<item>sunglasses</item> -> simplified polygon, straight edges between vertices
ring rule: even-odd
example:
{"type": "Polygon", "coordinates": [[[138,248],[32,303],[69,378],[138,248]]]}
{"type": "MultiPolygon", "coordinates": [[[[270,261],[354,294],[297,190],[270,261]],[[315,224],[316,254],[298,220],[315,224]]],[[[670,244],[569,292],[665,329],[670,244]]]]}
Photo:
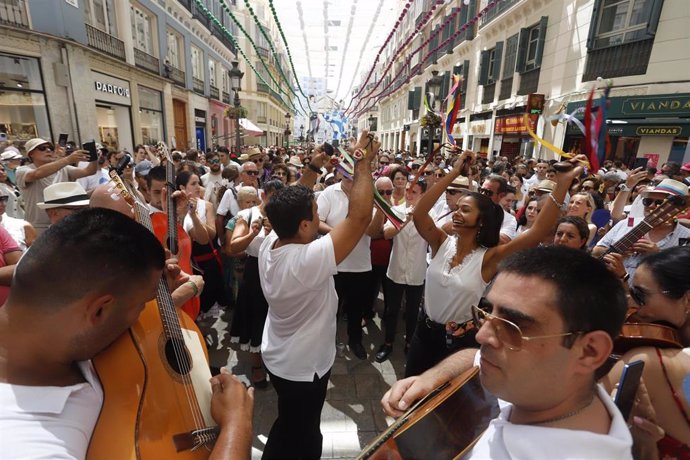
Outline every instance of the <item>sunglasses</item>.
{"type": "Polygon", "coordinates": [[[460,190],[451,189],[447,189],[446,192],[448,194],[452,196],[458,194],[463,192],[460,190]]]}
{"type": "Polygon", "coordinates": [[[208,160],[206,161],[210,164],[220,164],[220,160],[218,159],[213,159],[212,160],[208,160]]]}
{"type": "MultiPolygon", "coordinates": [[[[643,288],[637,286],[633,286],[629,288],[629,292],[630,296],[636,304],[640,307],[646,306],[646,298],[648,294],[653,294],[653,292],[649,292],[643,288]]],[[[667,295],[671,292],[669,291],[659,291],[659,293],[667,295]]]]}
{"type": "Polygon", "coordinates": [[[390,196],[392,195],[393,191],[391,190],[378,190],[377,188],[378,193],[383,196],[383,195],[390,196]]]}
{"type": "Polygon", "coordinates": [[[488,197],[492,197],[494,195],[494,191],[489,189],[484,188],[480,188],[479,191],[479,193],[488,197]]]}
{"type": "Polygon", "coordinates": [[[50,150],[54,150],[54,148],[52,145],[48,144],[43,144],[45,145],[41,145],[35,148],[35,150],[42,151],[50,150]]]}
{"type": "Polygon", "coordinates": [[[0,202],[7,202],[9,200],[9,196],[0,196],[0,202]]]}
{"type": "Polygon", "coordinates": [[[436,174],[432,171],[425,171],[424,174],[426,176],[430,176],[436,174]]]}
{"type": "Polygon", "coordinates": [[[245,171],[243,172],[247,174],[247,175],[254,176],[258,176],[259,172],[257,171],[245,171]]]}
{"type": "Polygon", "coordinates": [[[510,321],[491,314],[488,310],[493,309],[493,305],[485,299],[483,297],[480,301],[480,307],[472,306],[472,311],[473,319],[480,329],[487,322],[491,323],[497,338],[504,346],[513,351],[518,351],[522,349],[523,342],[527,341],[569,336],[583,333],[582,331],[538,336],[524,336],[520,328],[514,323],[510,321]]]}
{"type": "Polygon", "coordinates": [[[580,188],[584,191],[589,191],[594,190],[594,187],[590,186],[584,186],[580,188]]]}
{"type": "Polygon", "coordinates": [[[653,204],[657,206],[660,206],[666,200],[662,199],[644,198],[643,197],[642,202],[645,207],[649,207],[653,204]]]}

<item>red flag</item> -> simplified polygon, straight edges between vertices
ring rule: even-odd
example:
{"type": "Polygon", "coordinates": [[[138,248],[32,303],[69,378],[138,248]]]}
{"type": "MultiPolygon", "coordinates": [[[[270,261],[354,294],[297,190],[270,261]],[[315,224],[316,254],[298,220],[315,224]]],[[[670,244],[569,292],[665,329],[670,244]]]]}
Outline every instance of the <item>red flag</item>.
{"type": "Polygon", "coordinates": [[[592,109],[593,103],[594,89],[593,87],[586,104],[583,123],[585,128],[585,153],[590,163],[592,173],[596,173],[599,169],[599,162],[597,156],[597,152],[593,147],[592,117],[592,109]]]}

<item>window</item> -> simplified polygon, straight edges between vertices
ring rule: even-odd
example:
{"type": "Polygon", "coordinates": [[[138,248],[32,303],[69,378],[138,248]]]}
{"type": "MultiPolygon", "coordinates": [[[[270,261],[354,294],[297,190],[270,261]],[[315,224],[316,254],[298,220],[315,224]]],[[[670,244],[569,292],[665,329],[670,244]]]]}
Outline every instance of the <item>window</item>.
{"type": "Polygon", "coordinates": [[[651,14],[654,0],[605,0],[600,3],[596,25],[596,34],[594,39],[593,48],[595,49],[618,45],[647,38],[647,29],[651,14]]]}
{"type": "Polygon", "coordinates": [[[515,67],[517,54],[518,40],[519,34],[515,34],[506,40],[506,45],[505,60],[502,77],[503,79],[512,78],[515,71],[515,67]]]}
{"type": "Polygon", "coordinates": [[[85,15],[86,23],[100,30],[116,37],[118,36],[115,17],[115,8],[114,4],[115,0],[84,0],[85,15]]]}
{"type": "Polygon", "coordinates": [[[548,21],[548,16],[543,16],[539,23],[529,28],[522,28],[519,35],[516,65],[516,71],[522,74],[541,67],[542,58],[548,21]]]}
{"type": "Polygon", "coordinates": [[[192,70],[193,77],[197,79],[202,81],[204,80],[204,76],[203,55],[202,51],[194,46],[191,46],[192,70]]]}
{"type": "Polygon", "coordinates": [[[148,13],[141,9],[132,5],[131,7],[132,34],[135,48],[145,52],[153,56],[155,47],[153,40],[153,19],[148,13]]]}
{"type": "Polygon", "coordinates": [[[210,58],[209,63],[209,81],[211,86],[216,87],[217,87],[216,82],[216,62],[210,58]]]}
{"type": "Polygon", "coordinates": [[[489,85],[494,84],[500,75],[500,68],[503,46],[503,42],[497,42],[495,48],[488,50],[482,51],[481,56],[479,78],[479,85],[489,85]]]}
{"type": "Polygon", "coordinates": [[[140,105],[140,121],[142,133],[142,142],[151,145],[155,144],[159,141],[165,139],[162,106],[162,96],[161,92],[138,85],[140,105]]]}
{"type": "Polygon", "coordinates": [[[168,29],[167,34],[167,54],[166,58],[172,66],[178,69],[182,69],[184,65],[182,38],[176,33],[168,29]]]}
{"type": "Polygon", "coordinates": [[[229,77],[228,70],[224,68],[221,68],[222,80],[222,89],[224,93],[229,94],[231,93],[230,79],[229,77]]]}

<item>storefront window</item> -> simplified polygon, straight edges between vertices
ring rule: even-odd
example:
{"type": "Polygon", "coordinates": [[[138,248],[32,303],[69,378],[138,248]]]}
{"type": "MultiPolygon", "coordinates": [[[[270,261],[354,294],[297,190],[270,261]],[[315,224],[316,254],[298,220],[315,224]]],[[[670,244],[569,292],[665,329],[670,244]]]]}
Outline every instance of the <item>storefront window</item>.
{"type": "Polygon", "coordinates": [[[139,85],[140,115],[140,120],[142,132],[142,142],[145,144],[155,144],[160,141],[165,139],[162,105],[162,93],[139,85]]]}
{"type": "Polygon", "coordinates": [[[35,137],[52,138],[38,59],[0,53],[0,84],[3,90],[0,94],[0,133],[10,141],[20,143],[35,137]]]}
{"type": "Polygon", "coordinates": [[[97,105],[96,109],[97,113],[97,120],[99,132],[100,143],[109,150],[114,150],[118,151],[126,149],[131,152],[133,144],[131,134],[130,107],[115,105],[97,105]]]}

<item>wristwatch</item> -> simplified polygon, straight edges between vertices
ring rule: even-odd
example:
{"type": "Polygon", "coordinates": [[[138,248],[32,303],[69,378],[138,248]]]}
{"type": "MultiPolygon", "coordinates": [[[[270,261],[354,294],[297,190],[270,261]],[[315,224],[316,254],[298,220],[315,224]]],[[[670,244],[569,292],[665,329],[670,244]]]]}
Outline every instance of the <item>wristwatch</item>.
{"type": "Polygon", "coordinates": [[[631,192],[632,190],[631,188],[626,185],[628,184],[623,183],[618,186],[619,191],[624,192],[631,192]]]}

